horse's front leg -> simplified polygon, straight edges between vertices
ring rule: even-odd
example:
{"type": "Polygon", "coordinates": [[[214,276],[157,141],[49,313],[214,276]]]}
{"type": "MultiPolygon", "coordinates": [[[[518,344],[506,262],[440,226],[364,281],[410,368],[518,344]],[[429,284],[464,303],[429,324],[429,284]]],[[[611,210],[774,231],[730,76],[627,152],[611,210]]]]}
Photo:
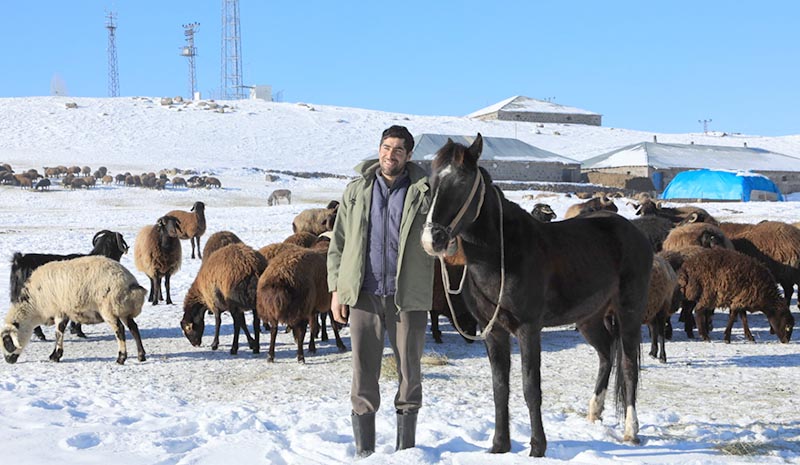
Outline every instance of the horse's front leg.
{"type": "Polygon", "coordinates": [[[485,343],[492,373],[493,394],[495,407],[495,431],[491,453],[504,453],[511,449],[509,426],[509,387],[510,365],[510,337],[508,332],[501,328],[496,327],[486,336],[485,343]]]}
{"type": "Polygon", "coordinates": [[[524,395],[529,411],[531,426],[531,456],[540,457],[544,456],[547,444],[542,422],[541,411],[542,396],[541,385],[541,328],[532,324],[521,325],[517,333],[520,347],[522,366],[523,388],[524,395]]]}

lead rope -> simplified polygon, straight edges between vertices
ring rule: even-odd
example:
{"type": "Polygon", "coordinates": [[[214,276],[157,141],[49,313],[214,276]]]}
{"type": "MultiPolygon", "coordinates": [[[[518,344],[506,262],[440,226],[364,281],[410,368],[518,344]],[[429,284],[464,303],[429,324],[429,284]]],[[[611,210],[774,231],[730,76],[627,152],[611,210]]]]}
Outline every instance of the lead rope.
{"type": "Polygon", "coordinates": [[[496,186],[491,186],[494,187],[500,208],[499,219],[500,217],[500,247],[501,255],[500,260],[501,268],[500,289],[497,304],[493,315],[487,325],[479,335],[473,336],[466,334],[462,329],[459,324],[455,314],[450,295],[461,294],[467,273],[467,265],[465,262],[463,273],[458,290],[451,290],[449,277],[443,255],[439,257],[441,274],[445,290],[445,295],[454,325],[461,336],[469,340],[478,341],[486,339],[486,335],[492,330],[493,326],[497,319],[504,290],[505,271],[504,248],[503,219],[503,211],[501,198],[496,186]]]}

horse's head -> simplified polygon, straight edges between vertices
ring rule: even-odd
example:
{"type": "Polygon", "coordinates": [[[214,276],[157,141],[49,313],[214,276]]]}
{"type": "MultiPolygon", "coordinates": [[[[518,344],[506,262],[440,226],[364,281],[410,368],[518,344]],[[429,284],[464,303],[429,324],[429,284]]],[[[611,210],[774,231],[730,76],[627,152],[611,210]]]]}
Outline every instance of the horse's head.
{"type": "Polygon", "coordinates": [[[446,254],[448,247],[465,226],[476,219],[480,210],[486,190],[485,182],[478,166],[478,160],[482,152],[483,140],[479,132],[473,143],[468,147],[450,140],[438,151],[432,165],[431,183],[433,195],[433,201],[429,210],[421,241],[423,247],[428,254],[439,256],[446,254]]]}

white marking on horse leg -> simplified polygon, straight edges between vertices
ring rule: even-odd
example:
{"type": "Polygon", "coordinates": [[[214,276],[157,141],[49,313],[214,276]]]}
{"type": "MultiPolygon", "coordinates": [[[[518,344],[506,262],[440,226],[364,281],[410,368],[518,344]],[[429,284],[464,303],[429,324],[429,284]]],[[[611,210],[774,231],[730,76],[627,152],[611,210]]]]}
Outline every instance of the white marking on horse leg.
{"type": "Polygon", "coordinates": [[[605,398],[607,390],[605,389],[598,394],[594,394],[590,400],[589,407],[588,419],[591,423],[602,419],[601,416],[604,409],[605,398]]]}
{"type": "Polygon", "coordinates": [[[623,441],[638,444],[639,442],[638,434],[639,430],[639,425],[635,407],[633,406],[628,406],[626,410],[625,427],[623,441]]]}

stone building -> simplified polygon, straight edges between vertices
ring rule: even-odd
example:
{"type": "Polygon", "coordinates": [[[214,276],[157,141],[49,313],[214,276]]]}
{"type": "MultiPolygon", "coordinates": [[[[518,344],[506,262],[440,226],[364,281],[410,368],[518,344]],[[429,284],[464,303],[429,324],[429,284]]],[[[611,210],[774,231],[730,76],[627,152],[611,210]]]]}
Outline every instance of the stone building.
{"type": "Polygon", "coordinates": [[[585,110],[522,96],[515,96],[471,113],[467,117],[484,120],[519,121],[523,122],[544,123],[579,124],[601,126],[602,115],[585,110]]]}
{"type": "Polygon", "coordinates": [[[671,144],[651,142],[643,142],[623,147],[595,157],[582,161],[582,172],[590,177],[592,173],[617,173],[634,177],[647,177],[652,180],[656,191],[661,192],[679,172],[698,169],[749,171],[765,175],[777,185],[784,194],[800,191],[800,159],[786,155],[758,148],[685,144],[671,144]]]}
{"type": "MultiPolygon", "coordinates": [[[[487,170],[494,180],[515,181],[571,182],[580,182],[581,176],[580,162],[533,146],[517,139],[498,137],[483,137],[483,151],[478,164],[487,170]]],[[[446,143],[449,138],[456,142],[469,146],[474,141],[475,136],[427,134],[415,135],[415,146],[412,159],[429,171],[431,163],[437,151],[446,143]]]]}

